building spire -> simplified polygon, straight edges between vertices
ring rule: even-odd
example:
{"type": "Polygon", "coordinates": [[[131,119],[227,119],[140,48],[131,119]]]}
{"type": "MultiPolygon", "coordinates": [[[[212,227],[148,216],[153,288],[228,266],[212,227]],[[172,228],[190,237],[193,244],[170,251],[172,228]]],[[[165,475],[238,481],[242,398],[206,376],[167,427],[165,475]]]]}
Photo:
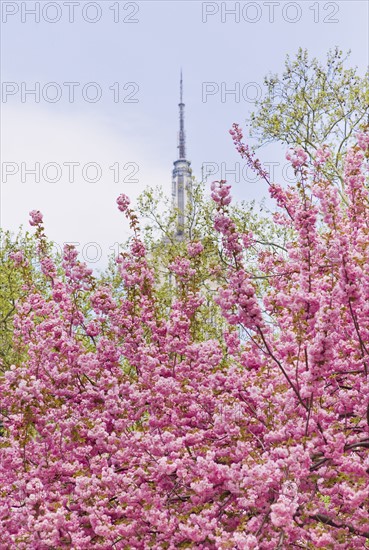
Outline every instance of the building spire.
{"type": "Polygon", "coordinates": [[[184,127],[184,113],[183,92],[183,78],[181,69],[180,78],[180,94],[179,113],[180,125],[178,137],[178,157],[174,164],[172,175],[172,194],[173,206],[177,215],[175,238],[179,240],[185,239],[187,234],[186,223],[186,215],[187,209],[192,200],[192,175],[191,162],[186,159],[185,134],[184,127]]]}
{"type": "Polygon", "coordinates": [[[179,152],[179,159],[186,159],[186,146],[185,142],[184,119],[184,113],[183,92],[183,85],[182,70],[181,68],[180,83],[180,93],[179,114],[180,119],[179,142],[178,146],[179,152]]]}

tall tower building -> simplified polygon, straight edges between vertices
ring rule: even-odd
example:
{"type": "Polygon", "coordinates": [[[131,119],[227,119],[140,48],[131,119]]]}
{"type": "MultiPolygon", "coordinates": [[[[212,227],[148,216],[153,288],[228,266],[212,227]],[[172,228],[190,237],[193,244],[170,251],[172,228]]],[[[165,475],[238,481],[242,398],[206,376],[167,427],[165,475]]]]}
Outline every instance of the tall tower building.
{"type": "Polygon", "coordinates": [[[187,206],[191,200],[192,192],[192,174],[191,163],[186,158],[186,143],[184,125],[184,118],[183,85],[182,72],[181,70],[180,86],[179,121],[178,150],[178,160],[174,161],[174,166],[172,174],[172,197],[173,207],[178,211],[177,220],[176,238],[181,239],[185,238],[185,214],[187,206]]]}

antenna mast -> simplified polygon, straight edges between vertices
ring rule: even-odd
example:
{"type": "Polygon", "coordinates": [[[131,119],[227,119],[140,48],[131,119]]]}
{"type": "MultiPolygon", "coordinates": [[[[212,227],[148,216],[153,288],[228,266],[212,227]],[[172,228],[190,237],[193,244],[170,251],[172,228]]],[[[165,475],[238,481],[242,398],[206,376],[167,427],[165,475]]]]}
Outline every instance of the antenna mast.
{"type": "Polygon", "coordinates": [[[179,151],[179,159],[186,159],[186,146],[185,142],[184,119],[184,113],[183,92],[183,86],[182,71],[181,69],[180,86],[180,97],[179,110],[180,122],[179,139],[179,143],[178,147],[179,151]]]}

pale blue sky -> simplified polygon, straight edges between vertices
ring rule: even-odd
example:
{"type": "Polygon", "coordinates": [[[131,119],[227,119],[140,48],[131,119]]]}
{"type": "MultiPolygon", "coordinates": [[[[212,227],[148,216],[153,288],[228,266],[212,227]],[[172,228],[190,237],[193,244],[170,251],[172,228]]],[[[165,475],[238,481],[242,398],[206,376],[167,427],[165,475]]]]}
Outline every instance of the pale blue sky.
{"type": "MultiPolygon", "coordinates": [[[[37,8],[37,2],[2,2],[2,34],[1,75],[3,84],[10,82],[6,90],[16,92],[2,101],[2,162],[13,162],[18,172],[2,183],[1,223],[4,228],[16,229],[21,223],[27,225],[28,211],[36,207],[44,212],[48,235],[59,243],[77,241],[81,250],[90,242],[97,242],[102,250],[101,265],[105,262],[109,247],[127,236],[126,226],[116,208],[115,197],[123,191],[133,198],[147,185],[161,185],[170,193],[172,163],[176,157],[178,115],[179,71],[183,68],[186,111],[187,150],[196,177],[201,178],[201,167],[204,162],[213,162],[231,169],[238,162],[243,166],[233,147],[228,131],[234,121],[242,125],[254,105],[241,97],[239,103],[229,94],[222,103],[220,89],[238,86],[251,92],[256,89],[251,83],[261,86],[265,73],[282,71],[286,54],[294,55],[300,46],[308,49],[312,55],[324,59],[328,49],[337,45],[345,51],[351,49],[351,62],[363,73],[368,63],[368,5],[367,1],[331,2],[226,2],[176,1],[116,2],[112,1],[88,2],[75,0],[74,5],[74,22],[70,22],[72,2],[39,2],[40,22],[28,11],[37,8]],[[89,82],[96,82],[102,94],[101,100],[91,104],[82,98],[81,89],[89,82]],[[43,181],[42,168],[54,161],[62,167],[61,179],[55,183],[43,181]],[[85,180],[93,177],[93,167],[85,179],[81,168],[91,161],[101,166],[101,180],[94,183],[85,180]],[[41,91],[39,104],[29,95],[21,102],[21,91],[38,83],[41,91]],[[110,88],[119,82],[121,98],[139,99],[136,103],[115,103],[110,88]],[[22,172],[36,163],[40,162],[40,182],[34,182],[34,176],[22,172]],[[121,165],[120,176],[126,182],[115,183],[111,166],[117,162],[121,165]],[[220,91],[204,100],[203,91],[205,81],[220,91]],[[42,91],[50,98],[58,88],[63,92],[60,100],[54,103],[43,100],[42,91]],[[74,102],[69,102],[68,88],[63,82],[77,82],[74,102]],[[69,181],[66,163],[77,162],[74,182],[69,181]],[[240,21],[226,11],[239,8],[240,21]],[[139,174],[128,177],[137,164],[139,174]],[[124,18],[137,19],[137,23],[122,22],[124,18]],[[100,17],[96,24],[85,20],[100,17]],[[54,81],[59,88],[46,86],[54,81]],[[274,22],[270,17],[274,5],[274,22]],[[122,89],[129,82],[137,83],[122,89]]],[[[258,200],[268,193],[263,184],[246,182],[243,177],[234,184],[234,195],[239,199],[258,200]]],[[[263,161],[284,161],[283,154],[277,147],[263,149],[260,156],[263,161]]],[[[208,180],[221,178],[220,171],[208,180]]],[[[84,92],[93,94],[95,88],[91,87],[84,92]]]]}

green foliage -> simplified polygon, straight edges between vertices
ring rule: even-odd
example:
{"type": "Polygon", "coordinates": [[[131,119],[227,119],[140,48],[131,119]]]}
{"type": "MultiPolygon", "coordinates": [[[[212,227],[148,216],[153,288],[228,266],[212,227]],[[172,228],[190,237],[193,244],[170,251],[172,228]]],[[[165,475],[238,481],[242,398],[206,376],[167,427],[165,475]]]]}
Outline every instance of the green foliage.
{"type": "Polygon", "coordinates": [[[17,301],[22,299],[25,295],[26,291],[22,287],[25,282],[30,279],[36,280],[38,267],[35,262],[36,252],[36,247],[35,238],[28,233],[22,234],[21,229],[15,237],[10,231],[4,231],[0,229],[0,287],[1,291],[0,296],[0,369],[2,372],[10,367],[14,363],[19,363],[23,350],[14,347],[13,342],[13,322],[17,301]],[[14,262],[11,258],[10,255],[21,250],[26,261],[22,265],[22,269],[15,269],[14,262]]]}
{"type": "Polygon", "coordinates": [[[265,77],[266,95],[256,103],[256,110],[252,113],[249,124],[251,136],[257,138],[259,145],[277,141],[289,146],[301,146],[312,157],[316,149],[324,144],[330,145],[334,154],[329,170],[337,178],[341,179],[340,172],[343,154],[354,137],[355,131],[369,123],[369,87],[368,72],[363,76],[358,76],[356,68],[348,68],[346,64],[350,51],[345,55],[337,48],[328,52],[326,64],[322,64],[315,58],[309,59],[308,51],[300,48],[294,60],[287,55],[285,63],[285,70],[281,76],[276,74],[265,77]]]}

